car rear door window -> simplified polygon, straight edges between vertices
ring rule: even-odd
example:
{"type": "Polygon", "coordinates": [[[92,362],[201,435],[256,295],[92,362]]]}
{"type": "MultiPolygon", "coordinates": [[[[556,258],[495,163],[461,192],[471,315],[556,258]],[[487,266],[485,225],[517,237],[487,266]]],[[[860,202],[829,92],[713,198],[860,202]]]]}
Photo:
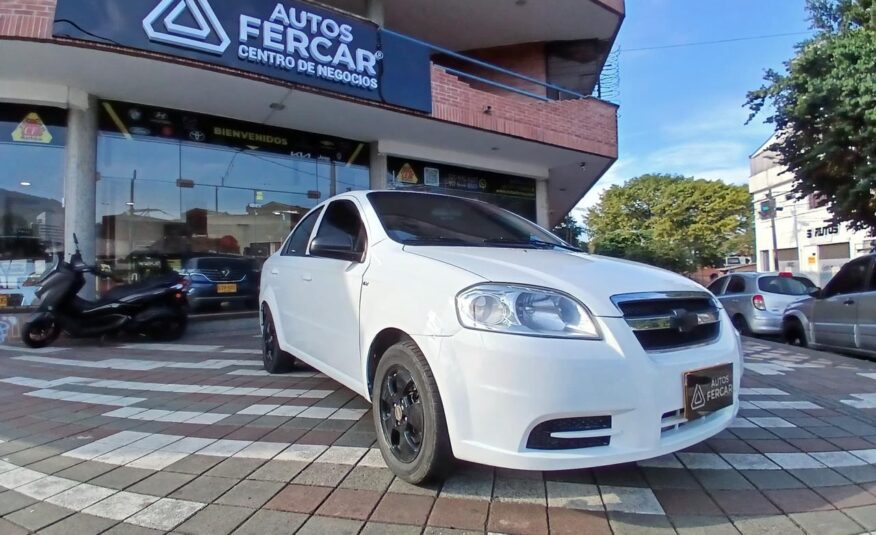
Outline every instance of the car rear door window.
{"type": "Polygon", "coordinates": [[[742,276],[733,276],[730,280],[725,291],[725,295],[730,294],[738,294],[745,293],[746,289],[745,280],[742,276]]]}
{"type": "Polygon", "coordinates": [[[321,208],[311,212],[297,225],[287,243],[282,253],[283,256],[305,256],[310,237],[322,210],[321,208]]]}

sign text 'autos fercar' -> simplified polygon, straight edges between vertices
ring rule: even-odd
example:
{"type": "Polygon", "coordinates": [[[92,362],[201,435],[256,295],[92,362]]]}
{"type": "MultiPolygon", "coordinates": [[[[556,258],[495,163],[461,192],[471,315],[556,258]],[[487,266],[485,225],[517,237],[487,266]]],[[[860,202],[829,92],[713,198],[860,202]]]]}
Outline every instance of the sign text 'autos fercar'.
{"type": "Polygon", "coordinates": [[[424,111],[431,112],[431,81],[428,49],[383,30],[371,22],[300,1],[248,0],[58,0],[54,29],[55,36],[133,48],[205,62],[348,95],[424,111]]]}

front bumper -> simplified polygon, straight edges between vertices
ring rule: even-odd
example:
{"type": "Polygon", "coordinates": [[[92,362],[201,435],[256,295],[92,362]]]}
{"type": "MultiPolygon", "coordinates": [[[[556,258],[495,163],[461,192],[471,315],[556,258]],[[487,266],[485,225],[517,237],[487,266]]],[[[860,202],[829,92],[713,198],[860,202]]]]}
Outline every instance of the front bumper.
{"type": "Polygon", "coordinates": [[[720,432],[730,424],[738,410],[738,391],[742,370],[741,345],[728,318],[723,314],[720,337],[710,344],[678,350],[648,353],[644,351],[622,318],[596,318],[606,339],[593,341],[535,338],[462,329],[451,337],[417,340],[421,347],[431,347],[433,357],[429,359],[439,385],[454,455],[464,460],[514,469],[537,470],[563,470],[615,464],[651,458],[688,447],[720,432]],[[683,408],[683,372],[732,362],[734,369],[734,405],[667,431],[665,415],[683,408]],[[548,450],[527,448],[528,438],[538,424],[556,419],[611,416],[609,444],[576,449],[548,450]]]}

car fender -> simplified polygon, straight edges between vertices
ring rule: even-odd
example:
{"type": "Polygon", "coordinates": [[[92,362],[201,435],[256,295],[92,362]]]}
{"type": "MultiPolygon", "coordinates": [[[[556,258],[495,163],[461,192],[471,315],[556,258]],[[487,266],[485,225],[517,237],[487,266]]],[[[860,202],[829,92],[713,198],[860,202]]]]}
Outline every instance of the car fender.
{"type": "MultiPolygon", "coordinates": [[[[369,352],[378,335],[388,329],[394,329],[400,331],[417,342],[432,370],[440,391],[445,383],[441,367],[437,361],[440,351],[441,340],[451,336],[462,328],[456,313],[456,295],[464,289],[479,282],[484,282],[483,278],[463,269],[441,262],[405,252],[400,244],[388,241],[376,245],[372,250],[372,262],[365,276],[360,304],[360,338],[362,385],[369,385],[369,352]]],[[[363,392],[366,398],[370,398],[370,392],[363,392]]]]}
{"type": "Polygon", "coordinates": [[[273,286],[262,280],[259,296],[259,325],[261,334],[264,324],[264,317],[262,313],[262,307],[266,304],[271,311],[276,329],[276,335],[281,349],[284,351],[292,352],[290,347],[284,337],[284,332],[279,323],[281,319],[278,312],[280,306],[273,286]]]}

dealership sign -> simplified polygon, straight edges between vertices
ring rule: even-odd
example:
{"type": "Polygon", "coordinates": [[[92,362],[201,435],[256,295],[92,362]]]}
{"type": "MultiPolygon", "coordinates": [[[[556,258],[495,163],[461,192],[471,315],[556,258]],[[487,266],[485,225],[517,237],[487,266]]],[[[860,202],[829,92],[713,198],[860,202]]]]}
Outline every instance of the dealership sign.
{"type": "Polygon", "coordinates": [[[178,56],[367,99],[429,112],[431,108],[430,58],[428,49],[387,32],[369,22],[301,1],[242,0],[59,0],[53,35],[178,56]]]}

